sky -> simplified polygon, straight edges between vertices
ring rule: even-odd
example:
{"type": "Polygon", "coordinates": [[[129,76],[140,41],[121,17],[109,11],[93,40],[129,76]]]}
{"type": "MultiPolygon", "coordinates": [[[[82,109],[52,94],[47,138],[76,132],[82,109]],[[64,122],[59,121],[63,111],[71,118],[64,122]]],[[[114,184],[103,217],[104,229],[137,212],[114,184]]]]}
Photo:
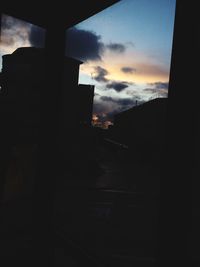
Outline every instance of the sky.
{"type": "Polygon", "coordinates": [[[68,44],[66,48],[66,54],[74,57],[84,62],[80,67],[79,83],[95,84],[95,94],[93,110],[94,120],[108,124],[112,124],[113,120],[115,114],[156,97],[167,97],[173,37],[174,20],[175,12],[175,0],[123,0],[112,6],[67,30],[67,36],[68,44]]]}
{"type": "MultiPolygon", "coordinates": [[[[167,97],[173,36],[173,31],[175,11],[175,0],[121,0],[121,1],[69,29],[66,29],[66,56],[71,56],[83,62],[80,66],[79,83],[95,85],[95,92],[93,110],[93,123],[105,127],[113,123],[114,115],[122,111],[149,100],[158,97],[167,97]]],[[[45,30],[41,28],[9,16],[2,15],[2,24],[0,46],[0,69],[2,62],[2,55],[12,53],[16,48],[24,46],[44,47],[45,35],[45,30]]]]}

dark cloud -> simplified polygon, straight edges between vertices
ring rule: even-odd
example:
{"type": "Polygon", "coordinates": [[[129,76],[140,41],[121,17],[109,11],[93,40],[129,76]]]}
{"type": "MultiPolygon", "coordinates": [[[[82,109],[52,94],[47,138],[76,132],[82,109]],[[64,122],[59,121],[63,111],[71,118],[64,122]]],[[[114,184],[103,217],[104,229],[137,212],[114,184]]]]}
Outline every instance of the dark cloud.
{"type": "Polygon", "coordinates": [[[154,88],[145,88],[144,90],[145,92],[156,93],[158,91],[154,88]]]}
{"type": "Polygon", "coordinates": [[[45,43],[45,30],[39,27],[32,25],[31,28],[29,36],[29,40],[32,46],[37,47],[44,47],[45,43]]]}
{"type": "Polygon", "coordinates": [[[155,97],[167,97],[168,95],[168,90],[166,89],[159,89],[159,90],[155,88],[145,88],[144,91],[150,94],[155,97]]]}
{"type": "Polygon", "coordinates": [[[168,93],[168,85],[170,84],[163,82],[157,82],[153,83],[149,83],[147,84],[153,87],[145,88],[144,91],[157,97],[167,97],[168,93]]]}
{"type": "Polygon", "coordinates": [[[109,73],[107,70],[99,66],[96,66],[95,69],[95,73],[93,77],[96,81],[100,82],[104,82],[105,83],[109,81],[106,77],[109,73]]]}
{"type": "Polygon", "coordinates": [[[110,82],[105,86],[109,89],[113,89],[118,92],[120,92],[127,88],[130,84],[131,83],[125,82],[111,81],[113,82],[110,82]]]}
{"type": "Polygon", "coordinates": [[[121,112],[131,108],[137,104],[140,104],[144,102],[140,96],[135,96],[131,98],[115,98],[108,96],[101,96],[99,99],[94,102],[93,111],[94,113],[98,115],[99,120],[102,122],[107,121],[107,120],[112,121],[115,115],[121,112]]]}
{"type": "Polygon", "coordinates": [[[107,48],[112,51],[120,53],[123,53],[126,49],[125,45],[118,43],[111,43],[105,46],[107,47],[107,48]]]}
{"type": "Polygon", "coordinates": [[[156,89],[168,89],[169,84],[167,83],[169,82],[156,82],[154,83],[148,83],[148,85],[152,86],[156,89]]]}
{"type": "Polygon", "coordinates": [[[135,105],[136,99],[124,98],[120,98],[122,99],[118,99],[117,102],[118,104],[122,106],[123,110],[125,108],[127,108],[131,106],[135,105]]]}
{"type": "Polygon", "coordinates": [[[11,30],[19,28],[22,28],[28,24],[28,23],[22,20],[17,19],[11,16],[4,15],[2,16],[1,27],[2,31],[7,30],[11,30]]]}
{"type": "Polygon", "coordinates": [[[86,30],[79,29],[75,27],[71,27],[67,32],[66,51],[66,55],[83,61],[94,60],[101,60],[101,58],[106,48],[114,52],[122,53],[126,50],[126,46],[122,44],[118,43],[112,43],[105,45],[101,40],[101,36],[96,34],[95,32],[86,30]]]}
{"type": "Polygon", "coordinates": [[[8,15],[3,15],[2,17],[1,26],[1,30],[3,31],[12,29],[13,25],[13,17],[7,16],[8,15]]]}
{"type": "Polygon", "coordinates": [[[129,106],[133,106],[138,98],[137,99],[135,98],[113,98],[109,96],[110,97],[106,96],[101,96],[100,100],[101,99],[103,101],[112,102],[117,104],[123,107],[121,108],[123,109],[125,107],[129,106]]]}
{"type": "Polygon", "coordinates": [[[103,101],[103,106],[106,111],[107,109],[107,113],[109,116],[109,118],[113,116],[118,113],[130,108],[136,105],[136,101],[141,100],[139,97],[129,98],[115,98],[108,96],[101,96],[100,98],[101,104],[103,101]],[[108,112],[108,111],[111,106],[112,108],[112,110],[108,112]],[[107,107],[107,108],[104,107],[108,106],[107,107]]]}
{"type": "Polygon", "coordinates": [[[5,15],[2,15],[1,28],[1,43],[2,47],[11,47],[17,44],[19,44],[19,45],[24,43],[28,40],[30,31],[30,26],[32,25],[22,20],[17,19],[13,17],[5,15]]]}
{"type": "Polygon", "coordinates": [[[96,34],[96,33],[91,31],[79,29],[75,27],[71,27],[67,32],[66,49],[66,55],[72,57],[76,58],[76,59],[84,61],[93,60],[101,60],[101,56],[104,50],[104,45],[101,41],[101,36],[96,34]]]}
{"type": "Polygon", "coordinates": [[[109,101],[114,102],[114,99],[111,97],[105,96],[101,96],[100,99],[104,101],[109,101]]]}
{"type": "Polygon", "coordinates": [[[95,98],[96,97],[101,95],[99,94],[95,92],[94,93],[95,98]]]}
{"type": "Polygon", "coordinates": [[[123,67],[122,66],[121,71],[125,73],[131,74],[137,71],[136,70],[136,69],[132,67],[123,67]]]}
{"type": "Polygon", "coordinates": [[[110,102],[110,103],[106,101],[101,101],[101,100],[99,101],[95,101],[93,107],[93,113],[97,114],[99,121],[104,122],[108,120],[112,120],[115,114],[117,113],[118,107],[115,103],[110,102]]]}

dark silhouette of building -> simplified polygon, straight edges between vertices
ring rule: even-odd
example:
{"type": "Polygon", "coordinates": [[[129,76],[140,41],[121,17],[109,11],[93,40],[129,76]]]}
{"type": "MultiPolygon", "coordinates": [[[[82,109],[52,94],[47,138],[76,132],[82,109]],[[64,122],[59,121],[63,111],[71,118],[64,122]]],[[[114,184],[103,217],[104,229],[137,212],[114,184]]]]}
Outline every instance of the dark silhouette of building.
{"type": "Polygon", "coordinates": [[[67,129],[71,129],[80,125],[81,124],[85,124],[90,125],[91,123],[93,106],[94,90],[94,86],[90,85],[78,84],[79,76],[79,67],[82,62],[77,60],[66,56],[64,65],[63,86],[62,100],[63,114],[65,114],[63,118],[67,129]]]}
{"type": "Polygon", "coordinates": [[[15,50],[12,54],[4,55],[2,63],[2,87],[3,93],[0,98],[0,100],[3,104],[0,109],[6,118],[8,115],[12,122],[13,130],[13,138],[16,138],[15,142],[25,142],[25,140],[31,141],[30,138],[33,138],[32,142],[35,142],[34,138],[38,138],[39,131],[41,120],[40,122],[41,102],[41,93],[44,87],[44,69],[45,67],[44,54],[42,49],[29,47],[23,47],[15,50]]]}
{"type": "MultiPolygon", "coordinates": [[[[41,131],[43,120],[48,118],[42,117],[43,93],[45,86],[45,53],[43,48],[23,47],[17,49],[11,54],[3,55],[3,64],[1,76],[2,92],[0,95],[0,110],[3,118],[4,130],[4,137],[11,145],[11,150],[15,150],[21,157],[17,164],[23,164],[27,156],[33,161],[33,156],[31,151],[35,151],[39,144],[41,131]]],[[[91,121],[94,90],[94,86],[86,85],[78,85],[79,71],[79,66],[82,62],[65,56],[63,82],[61,96],[61,104],[59,108],[59,126],[58,130],[60,138],[58,144],[61,154],[58,158],[62,157],[69,149],[73,150],[73,146],[76,138],[79,138],[75,132],[78,126],[83,123],[89,126],[91,121]]],[[[32,175],[28,175],[26,170],[26,176],[22,175],[20,184],[26,184],[30,178],[33,179],[32,175]]],[[[16,173],[15,178],[7,175],[7,180],[12,180],[16,178],[18,174],[16,173]]],[[[30,163],[30,172],[34,173],[33,168],[34,164],[30,163]]],[[[9,192],[9,197],[13,195],[9,192]]],[[[6,190],[9,191],[9,185],[6,190]]]]}
{"type": "Polygon", "coordinates": [[[78,123],[77,103],[78,97],[78,87],[79,71],[79,67],[82,62],[72,58],[66,57],[64,61],[63,83],[62,86],[61,107],[62,110],[61,113],[63,117],[62,118],[64,125],[65,130],[67,131],[76,127],[78,123]]]}
{"type": "Polygon", "coordinates": [[[161,157],[161,153],[164,153],[164,146],[166,138],[166,119],[168,98],[157,98],[136,106],[132,108],[118,114],[114,118],[114,126],[109,130],[111,135],[113,139],[119,142],[128,146],[135,158],[140,159],[138,158],[145,159],[148,163],[152,160],[158,161],[161,157]]]}
{"type": "Polygon", "coordinates": [[[79,118],[80,123],[86,125],[91,126],[92,118],[93,107],[94,91],[94,85],[90,85],[80,84],[78,86],[78,112],[80,117],[79,118]]]}
{"type": "MultiPolygon", "coordinates": [[[[28,134],[27,129],[29,129],[30,135],[37,132],[40,126],[41,98],[41,96],[45,86],[45,58],[44,49],[32,47],[23,47],[17,49],[11,54],[3,56],[3,63],[1,76],[2,76],[1,80],[2,92],[0,99],[1,103],[1,111],[5,113],[5,112],[9,102],[9,113],[12,113],[16,120],[15,127],[18,127],[19,133],[22,138],[26,138],[28,134]]],[[[69,57],[65,57],[63,81],[60,114],[60,118],[63,122],[64,128],[68,129],[72,128],[76,125],[77,126],[81,121],[85,122],[89,125],[91,121],[94,91],[94,86],[86,85],[78,85],[79,71],[79,67],[82,62],[69,57]]]]}

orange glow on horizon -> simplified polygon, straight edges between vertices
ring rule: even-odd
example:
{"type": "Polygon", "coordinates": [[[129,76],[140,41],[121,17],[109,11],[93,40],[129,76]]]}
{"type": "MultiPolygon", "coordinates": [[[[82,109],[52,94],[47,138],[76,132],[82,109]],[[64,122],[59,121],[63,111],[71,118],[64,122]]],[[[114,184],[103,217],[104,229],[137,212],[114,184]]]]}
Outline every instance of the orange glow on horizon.
{"type": "MultiPolygon", "coordinates": [[[[104,129],[108,129],[109,127],[110,126],[114,124],[112,122],[108,120],[104,121],[100,121],[99,116],[98,118],[98,114],[93,114],[92,119],[92,125],[96,127],[99,127],[104,129]]],[[[107,115],[105,114],[104,114],[105,116],[107,115]]]]}
{"type": "MultiPolygon", "coordinates": [[[[142,63],[138,64],[135,64],[134,69],[135,67],[136,71],[132,73],[122,73],[121,68],[125,65],[123,64],[118,64],[116,65],[102,63],[98,65],[105,69],[109,72],[109,74],[105,76],[108,80],[123,81],[129,82],[132,83],[139,83],[137,84],[160,82],[167,82],[169,77],[169,75],[168,71],[161,67],[162,66],[147,64],[142,63]]],[[[80,73],[86,74],[87,75],[92,78],[95,73],[94,71],[94,67],[95,65],[91,63],[86,63],[80,66],[80,73]]]]}

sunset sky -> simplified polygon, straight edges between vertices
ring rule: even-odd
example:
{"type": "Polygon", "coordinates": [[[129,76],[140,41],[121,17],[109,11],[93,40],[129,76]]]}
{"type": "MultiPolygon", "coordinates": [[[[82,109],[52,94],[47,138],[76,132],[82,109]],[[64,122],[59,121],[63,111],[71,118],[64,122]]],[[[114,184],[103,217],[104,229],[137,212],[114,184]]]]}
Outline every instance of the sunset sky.
{"type": "Polygon", "coordinates": [[[117,113],[133,106],[137,103],[141,103],[156,97],[167,97],[172,46],[175,9],[175,0],[123,0],[68,30],[68,45],[66,49],[67,54],[76,57],[84,62],[80,68],[79,83],[95,84],[95,95],[93,111],[96,116],[102,121],[113,121],[113,115],[117,113]]]}
{"type": "MultiPolygon", "coordinates": [[[[172,46],[175,9],[175,0],[121,0],[121,1],[90,18],[72,28],[66,30],[66,55],[76,58],[84,62],[80,67],[79,83],[95,85],[95,94],[93,110],[94,117],[100,121],[108,124],[113,121],[114,115],[133,106],[137,103],[142,103],[156,97],[167,97],[172,46]]],[[[24,46],[44,47],[45,30],[33,25],[17,19],[7,16],[3,16],[2,25],[0,51],[0,67],[2,54],[12,53],[16,48],[24,46]]]]}

